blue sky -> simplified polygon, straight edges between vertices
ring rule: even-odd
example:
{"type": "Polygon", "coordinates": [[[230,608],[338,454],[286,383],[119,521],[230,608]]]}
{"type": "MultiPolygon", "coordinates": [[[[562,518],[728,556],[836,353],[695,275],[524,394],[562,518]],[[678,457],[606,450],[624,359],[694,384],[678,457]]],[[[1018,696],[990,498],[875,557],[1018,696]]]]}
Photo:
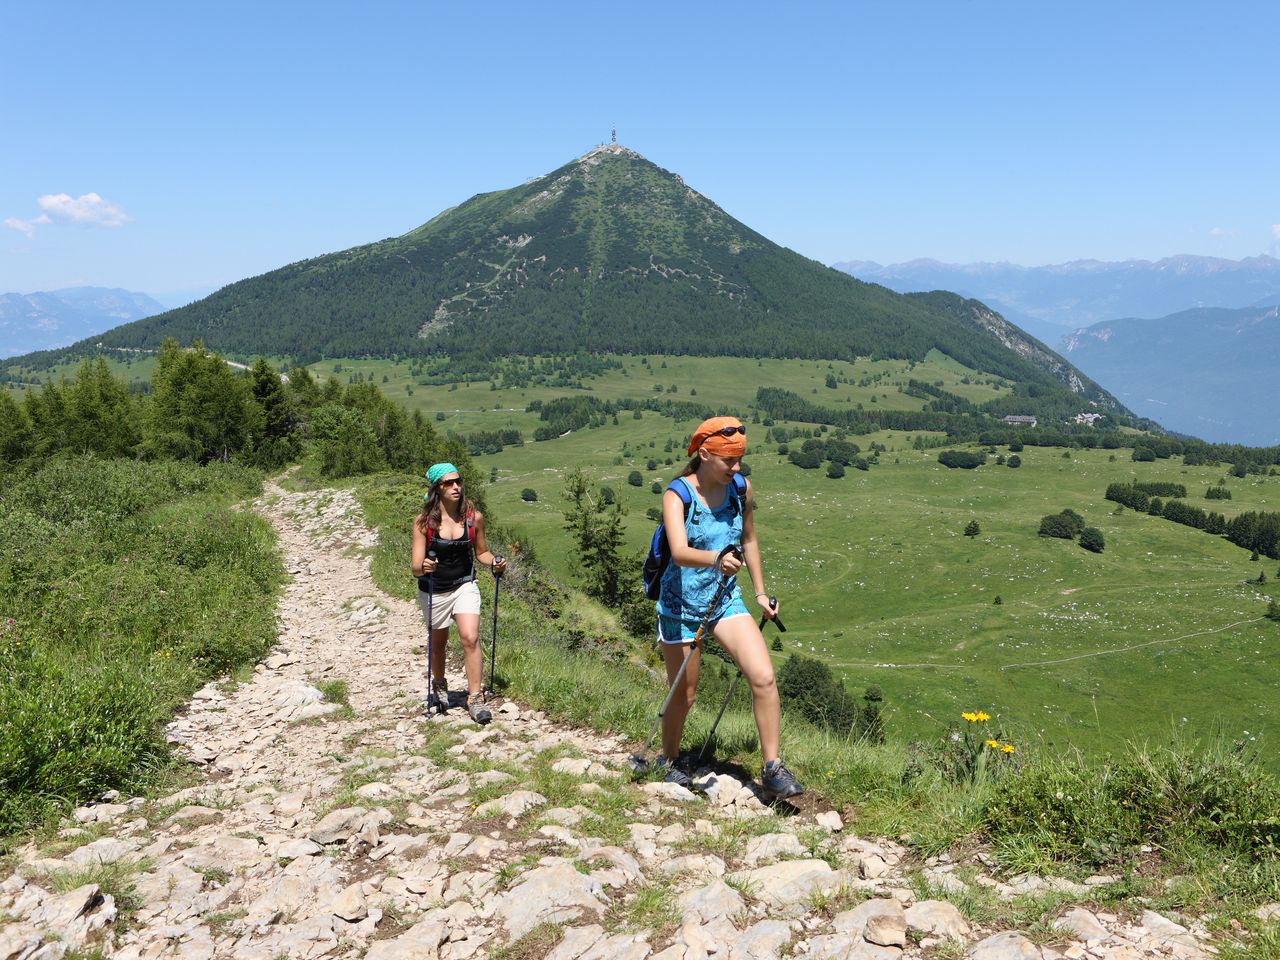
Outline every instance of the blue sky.
{"type": "Polygon", "coordinates": [[[772,239],[823,262],[849,259],[1047,262],[1202,254],[1237,258],[1280,250],[1280,130],[1275,53],[1280,4],[944,2],[781,4],[341,3],[53,3],[0,5],[0,293],[89,283],[143,290],[171,302],[303,258],[406,232],[466,197],[545,173],[619,131],[619,138],[772,239]]]}

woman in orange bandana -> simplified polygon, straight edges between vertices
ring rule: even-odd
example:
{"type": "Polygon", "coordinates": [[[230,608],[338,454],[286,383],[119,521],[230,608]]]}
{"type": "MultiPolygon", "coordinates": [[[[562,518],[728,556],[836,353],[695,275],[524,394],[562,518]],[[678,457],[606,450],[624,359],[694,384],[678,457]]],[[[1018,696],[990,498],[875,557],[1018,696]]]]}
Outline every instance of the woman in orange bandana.
{"type": "MultiPolygon", "coordinates": [[[[738,476],[746,444],[746,427],[734,417],[713,417],[698,425],[688,446],[689,463],[663,496],[663,523],[673,560],[663,574],[657,607],[659,639],[670,684],[674,682],[685,656],[691,657],[682,682],[662,719],[663,763],[668,771],[666,780],[691,787],[689,771],[677,764],[684,722],[696,695],[700,653],[691,643],[723,577],[734,577],[745,563],[755,591],[755,601],[768,619],[778,615],[764,587],[760,550],[754,530],[751,482],[738,476]],[[675,488],[680,483],[687,488],[688,509],[675,488]],[[724,551],[740,543],[744,559],[724,551]]],[[[779,757],[780,704],[772,665],[761,632],[746,606],[734,579],[709,617],[711,633],[732,658],[748,681],[765,764],[761,781],[768,792],[781,799],[801,793],[803,789],[779,757]]]]}

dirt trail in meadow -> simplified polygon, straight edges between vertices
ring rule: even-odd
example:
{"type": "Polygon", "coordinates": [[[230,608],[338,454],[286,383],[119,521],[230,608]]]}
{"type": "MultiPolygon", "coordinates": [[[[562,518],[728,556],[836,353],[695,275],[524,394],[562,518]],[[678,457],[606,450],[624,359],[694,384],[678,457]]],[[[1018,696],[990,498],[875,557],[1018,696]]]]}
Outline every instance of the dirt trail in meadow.
{"type": "MultiPolygon", "coordinates": [[[[255,507],[276,527],[292,578],[279,605],[279,643],[247,682],[227,692],[214,683],[199,692],[168,732],[199,772],[196,785],[156,799],[109,797],[74,812],[54,844],[28,844],[17,870],[0,883],[0,960],[102,955],[117,958],[367,958],[373,960],[489,957],[624,960],[757,960],[785,956],[894,960],[957,956],[961,944],[978,960],[1121,960],[1202,956],[1203,929],[1152,913],[1126,916],[1059,906],[1031,940],[1021,933],[972,924],[951,904],[1058,893],[1088,904],[1108,877],[1077,884],[1047,877],[992,878],[983,863],[913,862],[896,843],[852,836],[833,811],[782,816],[761,802],[753,786],[722,773],[703,775],[704,797],[667,784],[633,784],[625,774],[626,745],[618,738],[565,727],[509,701],[498,706],[493,724],[478,728],[458,706],[443,718],[423,718],[425,630],[417,606],[378,592],[369,574],[367,551],[376,542],[351,494],[339,491],[287,493],[271,483],[255,507]]],[[[451,688],[466,689],[460,670],[450,669],[451,688]]]]}

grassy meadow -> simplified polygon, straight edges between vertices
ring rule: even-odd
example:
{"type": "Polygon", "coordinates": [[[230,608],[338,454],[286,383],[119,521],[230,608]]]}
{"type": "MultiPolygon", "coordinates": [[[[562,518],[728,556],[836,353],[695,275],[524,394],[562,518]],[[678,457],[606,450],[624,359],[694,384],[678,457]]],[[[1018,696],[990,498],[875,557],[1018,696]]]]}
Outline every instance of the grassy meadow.
{"type": "MultiPolygon", "coordinates": [[[[1250,562],[1248,553],[1218,537],[1125,509],[1102,499],[1107,483],[1131,478],[1185,483],[1189,501],[1225,513],[1280,509],[1280,478],[1228,478],[1233,500],[1206,502],[1202,493],[1225,475],[1226,467],[1185,467],[1180,459],[1134,464],[1128,451],[1025,448],[1019,470],[990,463],[976,470],[949,470],[936,463],[937,450],[912,450],[913,433],[850,437],[865,450],[874,439],[888,448],[876,466],[832,480],[821,470],[801,470],[764,441],[765,426],[752,423],[748,451],[767,581],[780,598],[789,628],[778,661],[795,651],[825,659],[856,691],[874,683],[885,691],[891,735],[932,739],[968,709],[986,709],[1016,742],[1057,749],[1071,743],[1094,755],[1127,740],[1213,733],[1259,746],[1274,765],[1277,752],[1263,740],[1280,686],[1276,625],[1260,618],[1277,588],[1246,583],[1263,571],[1276,581],[1275,561],[1250,562]],[[1106,535],[1106,551],[1097,556],[1068,541],[1037,537],[1039,517],[1071,507],[1106,535]],[[962,535],[971,518],[982,526],[976,539],[962,535]]],[[[475,460],[484,473],[497,472],[485,495],[499,522],[517,530],[554,574],[571,580],[574,566],[562,520],[564,475],[577,465],[614,491],[627,508],[627,539],[638,555],[654,526],[644,513],[660,501],[649,485],[666,483],[684,463],[683,446],[693,424],[650,412],[540,443],[530,439],[540,422],[527,404],[582,392],[558,385],[495,390],[488,381],[439,385],[415,384],[405,363],[342,360],[314,365],[317,376],[366,377],[412,409],[445,416],[436,427],[465,434],[478,430],[520,429],[527,442],[475,460]],[[626,482],[633,469],[644,476],[640,488],[626,482]],[[520,499],[525,488],[538,492],[536,503],[520,499]]],[[[623,358],[623,368],[584,382],[590,393],[603,399],[658,397],[689,399],[746,416],[759,385],[787,388],[828,406],[919,408],[922,402],[897,391],[912,376],[978,401],[997,395],[1004,385],[936,354],[913,368],[901,361],[832,362],[677,357],[623,358]]]]}

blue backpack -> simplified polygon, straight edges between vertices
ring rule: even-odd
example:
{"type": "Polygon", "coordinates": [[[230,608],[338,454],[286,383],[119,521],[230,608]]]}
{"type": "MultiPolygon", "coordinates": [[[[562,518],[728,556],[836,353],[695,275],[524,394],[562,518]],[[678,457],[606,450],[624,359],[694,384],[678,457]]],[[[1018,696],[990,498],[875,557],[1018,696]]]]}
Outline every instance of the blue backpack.
{"type": "MultiPolygon", "coordinates": [[[[665,535],[664,525],[660,522],[655,530],[651,540],[650,548],[643,564],[642,579],[645,594],[648,599],[656,601],[660,594],[662,576],[671,562],[670,546],[665,535]]],[[[746,495],[746,479],[740,474],[734,474],[732,483],[729,490],[729,497],[736,511],[741,512],[741,505],[746,495]]],[[[690,487],[680,478],[670,483],[666,489],[676,491],[683,505],[684,516],[687,520],[691,505],[690,487]]]]}

